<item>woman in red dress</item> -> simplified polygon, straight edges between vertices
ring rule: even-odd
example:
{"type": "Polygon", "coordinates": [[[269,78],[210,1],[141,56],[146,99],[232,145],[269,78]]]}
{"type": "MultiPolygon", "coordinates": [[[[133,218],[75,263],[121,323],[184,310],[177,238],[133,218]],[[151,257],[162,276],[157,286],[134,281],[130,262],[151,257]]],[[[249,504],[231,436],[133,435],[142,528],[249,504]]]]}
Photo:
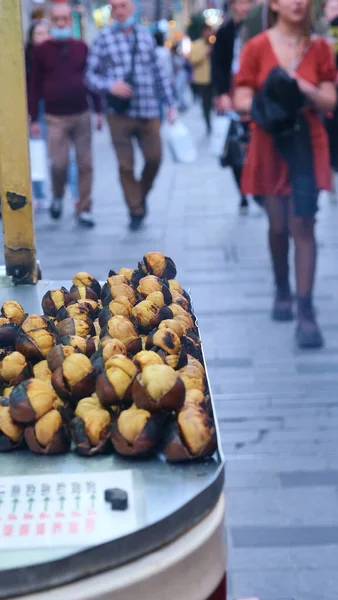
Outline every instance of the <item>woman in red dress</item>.
{"type": "MultiPolygon", "coordinates": [[[[243,50],[240,68],[236,81],[235,106],[239,112],[250,113],[254,96],[262,87],[268,76],[274,68],[279,66],[297,81],[300,90],[306,99],[306,107],[302,112],[306,120],[310,134],[308,144],[311,146],[316,190],[330,190],[331,182],[328,142],[321,115],[332,111],[336,103],[336,94],[334,84],[336,74],[332,50],[325,40],[310,35],[310,0],[270,0],[270,8],[275,16],[275,24],[270,30],[259,35],[248,42],[243,50]]],[[[277,321],[291,320],[293,316],[288,263],[289,233],[293,236],[295,247],[295,263],[298,301],[296,339],[300,347],[320,347],[324,342],[315,317],[312,301],[312,297],[316,260],[316,244],[314,232],[316,206],[311,215],[299,216],[293,201],[288,165],[276,150],[273,137],[253,122],[252,134],[242,178],[242,190],[244,194],[262,195],[269,221],[269,241],[276,287],[276,294],[272,316],[277,321]]]]}

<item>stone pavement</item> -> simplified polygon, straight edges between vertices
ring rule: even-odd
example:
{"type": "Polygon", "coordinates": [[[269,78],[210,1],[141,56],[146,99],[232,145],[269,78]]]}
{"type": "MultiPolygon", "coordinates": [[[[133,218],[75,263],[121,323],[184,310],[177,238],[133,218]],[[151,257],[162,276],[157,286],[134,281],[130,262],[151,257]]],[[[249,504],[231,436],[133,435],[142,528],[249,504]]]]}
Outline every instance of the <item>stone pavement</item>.
{"type": "Polygon", "coordinates": [[[266,245],[266,221],[259,209],[252,206],[249,216],[238,216],[237,195],[229,173],[218,168],[216,161],[209,154],[196,107],[186,118],[200,147],[197,164],[189,166],[175,165],[167,151],[164,166],[150,201],[150,215],[144,230],[131,234],[126,229],[126,214],[117,180],[116,163],[109,144],[107,131],[95,136],[96,179],[94,196],[97,227],[93,232],[79,231],[74,224],[70,202],[63,223],[51,223],[46,215],[36,215],[36,232],[39,256],[44,278],[67,279],[77,270],[88,270],[99,278],[105,278],[109,269],[135,265],[146,251],[159,250],[173,257],[178,267],[178,278],[186,288],[191,290],[202,333],[227,463],[226,487],[227,509],[226,521],[229,552],[229,600],[257,595],[260,600],[338,600],[338,272],[337,268],[338,230],[337,225],[338,207],[323,199],[318,228],[320,251],[316,304],[326,340],[326,347],[323,351],[303,353],[296,350],[293,343],[294,324],[273,324],[269,317],[273,291],[266,245]]]}

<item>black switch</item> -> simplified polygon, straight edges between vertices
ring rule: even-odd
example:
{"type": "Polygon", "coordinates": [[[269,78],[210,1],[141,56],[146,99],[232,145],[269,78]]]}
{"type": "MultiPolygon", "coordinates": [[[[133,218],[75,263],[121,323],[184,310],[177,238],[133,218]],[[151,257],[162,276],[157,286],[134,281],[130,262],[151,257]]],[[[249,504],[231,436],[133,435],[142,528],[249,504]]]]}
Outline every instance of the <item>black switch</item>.
{"type": "Polygon", "coordinates": [[[126,491],[118,488],[111,488],[105,490],[104,494],[104,498],[107,503],[111,504],[112,510],[118,510],[122,511],[128,509],[128,495],[126,491]]]}

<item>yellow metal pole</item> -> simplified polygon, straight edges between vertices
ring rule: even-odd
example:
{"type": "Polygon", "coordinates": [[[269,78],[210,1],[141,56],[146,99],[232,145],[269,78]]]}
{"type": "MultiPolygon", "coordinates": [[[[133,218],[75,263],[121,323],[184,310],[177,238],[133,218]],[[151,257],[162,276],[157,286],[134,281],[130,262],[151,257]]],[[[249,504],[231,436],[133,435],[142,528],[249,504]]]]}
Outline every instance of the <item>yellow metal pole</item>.
{"type": "Polygon", "coordinates": [[[0,173],[5,259],[7,274],[11,276],[16,283],[37,283],[37,269],[33,219],[28,140],[26,90],[21,17],[21,0],[0,0],[0,38],[1,42],[0,59],[0,173]]]}

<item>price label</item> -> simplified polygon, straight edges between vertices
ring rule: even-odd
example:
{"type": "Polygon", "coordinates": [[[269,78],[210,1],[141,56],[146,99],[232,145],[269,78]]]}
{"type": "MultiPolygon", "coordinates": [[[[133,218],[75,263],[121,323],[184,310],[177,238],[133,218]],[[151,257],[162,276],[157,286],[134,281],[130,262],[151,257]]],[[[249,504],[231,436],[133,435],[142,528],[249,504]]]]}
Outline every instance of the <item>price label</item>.
{"type": "Polygon", "coordinates": [[[115,472],[85,473],[50,475],[4,477],[0,478],[0,549],[55,547],[88,547],[114,539],[131,532],[137,527],[137,522],[134,491],[133,474],[131,470],[115,472]],[[123,511],[113,511],[110,504],[105,501],[104,493],[107,488],[120,488],[128,493],[128,508],[123,511]]]}

